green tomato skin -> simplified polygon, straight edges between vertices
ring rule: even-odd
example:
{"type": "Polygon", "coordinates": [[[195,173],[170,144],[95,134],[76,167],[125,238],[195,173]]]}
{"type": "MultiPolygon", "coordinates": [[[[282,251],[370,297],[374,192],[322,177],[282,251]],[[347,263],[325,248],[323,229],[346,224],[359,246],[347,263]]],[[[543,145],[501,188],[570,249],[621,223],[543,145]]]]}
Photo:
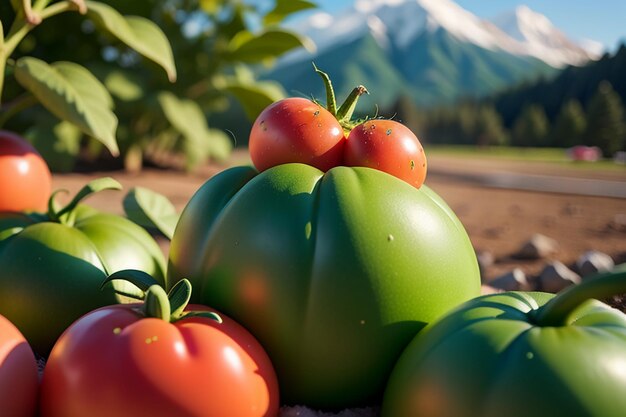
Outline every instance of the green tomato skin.
{"type": "Polygon", "coordinates": [[[99,213],[91,208],[77,208],[73,226],[51,222],[38,222],[8,213],[0,225],[6,227],[22,226],[23,230],[0,241],[0,313],[12,321],[24,335],[35,352],[44,356],[48,354],[57,338],[74,321],[91,310],[117,301],[112,288],[99,289],[108,274],[121,269],[133,268],[147,271],[164,284],[164,260],[158,246],[146,231],[125,218],[99,213]]]}
{"type": "Polygon", "coordinates": [[[425,186],[419,190],[385,173],[367,168],[336,167],[325,173],[304,164],[284,164],[257,174],[252,168],[240,167],[225,171],[212,178],[199,189],[183,212],[172,241],[167,278],[171,283],[184,277],[192,281],[195,301],[213,306],[241,323],[262,342],[277,370],[283,401],[287,404],[305,404],[311,407],[332,409],[371,404],[379,399],[387,377],[400,352],[420,329],[452,308],[479,294],[480,280],[475,254],[465,230],[446,204],[425,186]]]}
{"type": "Polygon", "coordinates": [[[401,355],[390,377],[385,391],[381,413],[381,417],[552,417],[557,416],[580,417],[623,417],[626,406],[626,315],[597,301],[588,301],[571,313],[566,325],[558,327],[542,327],[533,323],[532,312],[552,298],[553,294],[511,292],[480,297],[463,305],[416,336],[401,355]]]}

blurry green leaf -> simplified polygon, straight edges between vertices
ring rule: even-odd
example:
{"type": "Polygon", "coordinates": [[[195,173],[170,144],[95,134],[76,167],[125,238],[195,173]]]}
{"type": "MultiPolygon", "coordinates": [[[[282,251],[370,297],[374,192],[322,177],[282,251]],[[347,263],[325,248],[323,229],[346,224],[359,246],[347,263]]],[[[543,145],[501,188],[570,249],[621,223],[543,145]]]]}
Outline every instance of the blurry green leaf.
{"type": "Polygon", "coordinates": [[[199,3],[201,9],[210,14],[215,14],[219,9],[223,1],[219,0],[200,0],[199,3]]]}
{"type": "Polygon", "coordinates": [[[113,103],[111,96],[103,85],[85,68],[77,64],[69,62],[59,62],[49,65],[43,61],[30,57],[22,57],[15,64],[15,76],[17,80],[24,88],[28,90],[52,113],[61,119],[73,123],[85,133],[102,142],[114,156],[119,154],[115,133],[118,121],[116,117],[111,110],[113,103]]]}
{"type": "Polygon", "coordinates": [[[82,133],[75,125],[65,121],[59,122],[57,120],[56,124],[50,123],[40,122],[26,131],[25,136],[41,154],[53,172],[69,172],[74,168],[77,157],[80,151],[80,145],[82,133]]]}
{"type": "Polygon", "coordinates": [[[173,204],[164,196],[147,188],[139,187],[135,187],[124,197],[123,204],[124,210],[128,218],[139,225],[146,228],[155,228],[171,240],[179,217],[173,204]]]}
{"type": "Polygon", "coordinates": [[[223,131],[219,129],[210,128],[208,131],[210,144],[209,150],[211,158],[218,161],[223,161],[229,158],[231,154],[233,147],[233,141],[232,137],[227,134],[223,131]]]}
{"type": "Polygon", "coordinates": [[[136,51],[143,56],[151,60],[164,68],[171,82],[176,81],[176,69],[170,44],[167,38],[160,28],[153,22],[145,18],[137,16],[123,16],[113,8],[103,3],[92,1],[87,1],[86,3],[88,10],[87,15],[94,20],[94,22],[104,28],[112,35],[128,46],[136,51]]]}
{"type": "Polygon", "coordinates": [[[315,46],[310,39],[295,33],[283,30],[275,29],[256,34],[249,31],[242,31],[233,37],[229,45],[229,59],[236,61],[249,62],[258,62],[266,59],[275,58],[289,51],[300,47],[304,47],[311,51],[315,50],[315,46]]]}
{"type": "Polygon", "coordinates": [[[254,120],[263,109],[274,102],[284,98],[285,94],[281,86],[276,83],[268,81],[260,81],[253,83],[240,83],[237,79],[233,79],[224,86],[224,90],[233,95],[240,103],[249,119],[254,120]]]}
{"type": "Polygon", "coordinates": [[[310,9],[317,8],[316,4],[307,0],[276,0],[275,7],[263,18],[263,23],[268,26],[277,24],[283,21],[285,18],[294,13],[310,9]]]}
{"type": "Polygon", "coordinates": [[[114,96],[123,101],[134,101],[144,97],[144,91],[139,79],[130,73],[125,72],[118,70],[113,70],[104,78],[104,83],[106,87],[114,96]]]}
{"type": "Polygon", "coordinates": [[[209,157],[213,157],[217,158],[226,153],[230,154],[230,150],[226,149],[223,136],[215,135],[213,130],[208,128],[206,117],[197,103],[191,100],[185,99],[180,99],[171,93],[167,92],[163,92],[158,95],[158,100],[164,112],[166,117],[173,127],[183,135],[184,139],[183,147],[187,160],[187,168],[191,169],[203,162],[209,157]]]}
{"type": "Polygon", "coordinates": [[[13,10],[17,13],[24,10],[23,4],[23,0],[11,0],[11,4],[13,8],[13,10]]]}

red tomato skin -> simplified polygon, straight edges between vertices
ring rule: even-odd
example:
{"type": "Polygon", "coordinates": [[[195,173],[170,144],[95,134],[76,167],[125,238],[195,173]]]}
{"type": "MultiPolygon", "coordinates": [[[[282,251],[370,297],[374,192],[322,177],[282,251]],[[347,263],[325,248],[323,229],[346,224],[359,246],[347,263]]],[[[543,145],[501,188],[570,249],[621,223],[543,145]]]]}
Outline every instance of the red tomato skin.
{"type": "MultiPolygon", "coordinates": [[[[162,417],[275,417],[278,413],[279,404],[277,379],[270,361],[260,344],[240,325],[221,314],[222,324],[206,318],[183,319],[173,324],[154,318],[140,318],[133,305],[116,305],[95,310],[74,323],[61,337],[53,349],[45,369],[42,384],[41,417],[135,417],[139,416],[162,417]]],[[[201,306],[189,306],[194,310],[209,310],[201,306]]]]}
{"type": "Polygon", "coordinates": [[[37,364],[32,350],[23,336],[15,326],[5,317],[0,316],[0,415],[8,417],[33,417],[36,411],[39,386],[37,364]]]}
{"type": "Polygon", "coordinates": [[[370,120],[356,126],[350,133],[346,141],[344,159],[344,165],[349,166],[363,166],[381,170],[399,178],[418,188],[422,185],[426,177],[427,167],[426,157],[421,143],[411,130],[399,122],[380,119],[382,120],[370,120]]]}
{"type": "Polygon", "coordinates": [[[51,191],[51,174],[47,165],[38,152],[25,140],[16,134],[6,131],[0,131],[0,211],[10,211],[14,212],[27,211],[45,211],[51,191]]]}
{"type": "Polygon", "coordinates": [[[264,109],[253,124],[250,135],[249,150],[252,161],[257,170],[262,171],[274,166],[286,163],[299,162],[313,166],[325,172],[331,168],[341,165],[345,137],[341,126],[334,116],[323,107],[307,99],[301,98],[288,98],[276,102],[264,109]]]}

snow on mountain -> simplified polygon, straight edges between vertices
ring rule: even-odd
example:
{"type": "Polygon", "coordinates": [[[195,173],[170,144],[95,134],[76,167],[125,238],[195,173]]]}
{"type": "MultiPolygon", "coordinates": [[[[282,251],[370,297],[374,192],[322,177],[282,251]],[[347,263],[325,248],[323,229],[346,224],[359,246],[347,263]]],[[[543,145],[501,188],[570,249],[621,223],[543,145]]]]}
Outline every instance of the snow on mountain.
{"type": "Polygon", "coordinates": [[[500,50],[514,55],[535,57],[554,67],[560,67],[571,64],[578,65],[598,57],[601,51],[597,43],[586,42],[576,43],[556,28],[545,16],[533,11],[526,6],[520,6],[513,11],[500,16],[492,22],[480,18],[450,0],[355,0],[353,6],[334,16],[324,12],[315,13],[303,21],[293,23],[293,27],[313,39],[317,46],[319,52],[339,44],[345,44],[369,33],[375,38],[381,47],[387,48],[392,44],[401,49],[410,44],[425,31],[432,33],[440,29],[445,31],[461,42],[470,43],[489,50],[500,50]]]}
{"type": "Polygon", "coordinates": [[[601,53],[601,47],[588,41],[577,43],[567,37],[564,33],[557,29],[547,17],[530,9],[529,7],[522,5],[512,11],[499,16],[493,20],[493,23],[508,35],[523,45],[526,54],[539,58],[551,65],[558,67],[567,64],[582,64],[591,59],[598,59],[601,53]]]}

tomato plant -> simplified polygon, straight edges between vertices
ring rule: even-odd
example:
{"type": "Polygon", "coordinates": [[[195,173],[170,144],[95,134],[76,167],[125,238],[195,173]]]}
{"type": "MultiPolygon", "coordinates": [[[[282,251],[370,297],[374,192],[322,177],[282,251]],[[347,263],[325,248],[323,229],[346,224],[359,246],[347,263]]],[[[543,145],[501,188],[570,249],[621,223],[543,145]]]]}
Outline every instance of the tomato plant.
{"type": "Polygon", "coordinates": [[[48,213],[0,213],[0,306],[0,313],[13,322],[24,335],[36,352],[45,356],[63,330],[79,317],[97,307],[113,303],[117,300],[113,291],[100,291],[99,287],[107,273],[129,268],[141,269],[153,274],[163,282],[165,262],[162,252],[152,237],[142,228],[125,218],[100,212],[79,202],[90,194],[108,188],[119,189],[122,185],[109,178],[90,181],[65,207],[57,207],[56,192],[50,199],[48,213]]]}
{"type": "MultiPolygon", "coordinates": [[[[267,355],[256,339],[240,325],[222,314],[203,306],[187,305],[192,290],[188,280],[181,280],[168,294],[157,284],[150,284],[146,290],[144,304],[129,304],[104,307],[86,315],[73,324],[61,337],[53,349],[45,369],[42,384],[41,417],[125,417],[148,416],[152,417],[195,416],[269,417],[278,415],[279,399],[275,372],[267,355]]],[[[140,274],[138,271],[121,271],[108,278],[114,280],[140,274]]]]}
{"type": "Polygon", "coordinates": [[[269,106],[262,111],[252,126],[249,142],[249,150],[253,163],[257,169],[261,171],[280,164],[292,162],[306,163],[319,169],[325,171],[341,163],[345,139],[342,127],[332,114],[323,107],[316,103],[304,98],[287,98],[274,103],[269,106]]]}
{"type": "Polygon", "coordinates": [[[0,212],[7,211],[17,212],[22,211],[41,211],[46,209],[51,190],[51,175],[47,164],[36,150],[24,139],[17,135],[7,131],[0,131],[0,212]]]}
{"type": "Polygon", "coordinates": [[[32,350],[23,336],[15,326],[4,317],[0,315],[0,409],[3,416],[18,417],[31,417],[35,416],[39,385],[36,361],[32,350]]]}
{"type": "Polygon", "coordinates": [[[448,416],[469,417],[521,416],[550,417],[558,415],[584,417],[623,417],[626,406],[626,315],[590,297],[604,298],[626,292],[626,271],[588,278],[587,280],[558,294],[513,292],[484,296],[470,301],[416,336],[402,354],[391,375],[385,393],[381,413],[383,417],[448,416]]]}
{"type": "Polygon", "coordinates": [[[213,306],[238,321],[253,333],[266,349],[275,366],[285,404],[303,404],[319,408],[342,408],[374,403],[381,393],[390,370],[404,347],[421,328],[457,305],[479,294],[480,280],[475,254],[464,228],[449,207],[427,185],[418,189],[379,171],[364,167],[336,167],[325,173],[307,164],[282,164],[258,174],[252,167],[238,167],[227,170],[210,179],[199,189],[183,211],[172,240],[168,271],[168,281],[187,276],[198,290],[194,300],[213,306]]]}
{"type": "Polygon", "coordinates": [[[360,124],[352,129],[347,139],[345,147],[344,163],[348,166],[364,166],[380,170],[399,178],[419,189],[426,177],[427,167],[426,157],[421,143],[412,131],[402,124],[393,120],[373,119],[360,124]]]}

